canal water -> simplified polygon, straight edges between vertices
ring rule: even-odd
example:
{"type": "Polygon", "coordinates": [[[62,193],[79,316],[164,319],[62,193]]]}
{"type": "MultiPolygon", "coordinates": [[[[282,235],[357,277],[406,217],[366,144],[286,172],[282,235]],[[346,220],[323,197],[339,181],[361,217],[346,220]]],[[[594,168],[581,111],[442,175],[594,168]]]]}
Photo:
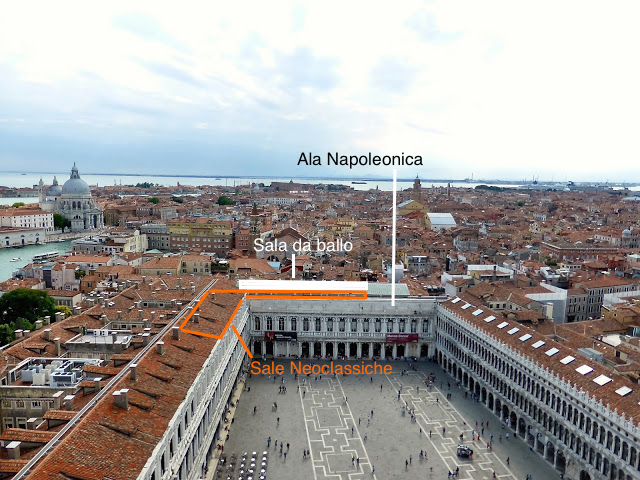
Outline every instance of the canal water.
{"type": "Polygon", "coordinates": [[[72,250],[72,240],[68,240],[60,243],[50,243],[42,245],[28,245],[18,249],[10,248],[0,248],[0,281],[4,281],[11,278],[13,272],[26,265],[32,262],[32,257],[35,255],[54,251],[58,251],[62,254],[72,250]],[[11,260],[18,257],[22,259],[14,262],[11,260]]]}

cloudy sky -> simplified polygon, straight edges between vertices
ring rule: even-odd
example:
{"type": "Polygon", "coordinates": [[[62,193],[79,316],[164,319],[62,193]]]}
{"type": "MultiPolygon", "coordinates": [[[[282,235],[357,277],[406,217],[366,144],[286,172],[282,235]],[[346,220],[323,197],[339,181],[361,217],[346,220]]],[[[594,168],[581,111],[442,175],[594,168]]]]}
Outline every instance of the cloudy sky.
{"type": "Polygon", "coordinates": [[[13,2],[4,6],[0,21],[0,170],[66,171],[73,160],[86,172],[236,175],[337,176],[392,176],[388,168],[296,167],[301,152],[325,153],[422,155],[424,167],[399,167],[399,176],[419,175],[424,178],[478,178],[639,181],[640,65],[638,59],[640,2],[412,2],[245,2],[167,3],[155,2],[13,2]]]}

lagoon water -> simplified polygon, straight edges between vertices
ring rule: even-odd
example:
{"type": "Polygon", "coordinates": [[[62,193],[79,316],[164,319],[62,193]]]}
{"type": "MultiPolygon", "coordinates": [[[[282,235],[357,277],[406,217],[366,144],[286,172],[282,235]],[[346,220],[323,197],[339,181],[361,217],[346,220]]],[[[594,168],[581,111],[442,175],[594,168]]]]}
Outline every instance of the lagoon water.
{"type": "Polygon", "coordinates": [[[24,266],[32,262],[32,256],[48,252],[57,251],[62,254],[72,249],[71,240],[59,243],[52,243],[40,245],[28,245],[21,248],[0,248],[0,281],[4,281],[10,278],[15,271],[24,266]],[[20,261],[12,262],[11,259],[21,257],[20,261]]]}
{"type": "MultiPolygon", "coordinates": [[[[310,179],[286,177],[279,178],[247,177],[228,178],[212,176],[208,177],[136,175],[96,174],[84,174],[80,171],[81,176],[88,184],[102,186],[118,184],[126,185],[147,182],[160,184],[165,186],[188,185],[194,186],[203,185],[216,185],[232,187],[236,185],[246,185],[252,183],[263,183],[267,185],[273,182],[287,182],[291,181],[310,184],[333,184],[346,185],[352,187],[356,190],[366,190],[378,188],[381,190],[392,191],[392,179],[353,180],[349,179],[316,178],[310,179]],[[365,181],[365,184],[352,184],[352,181],[365,181]]],[[[0,172],[0,185],[14,188],[25,187],[32,188],[38,184],[41,177],[46,184],[51,184],[54,174],[61,185],[69,178],[69,171],[61,172],[54,173],[29,173],[25,175],[15,172],[0,172]]],[[[457,188],[471,188],[484,183],[477,182],[452,182],[451,186],[457,188]]],[[[398,190],[409,188],[413,185],[413,180],[396,182],[398,190]]],[[[422,181],[423,188],[434,186],[447,186],[447,182],[436,182],[422,181]]],[[[512,187],[518,186],[501,184],[497,186],[512,187]]],[[[0,204],[9,202],[0,198],[0,204]]],[[[21,199],[12,199],[16,201],[24,201],[21,199]]]]}

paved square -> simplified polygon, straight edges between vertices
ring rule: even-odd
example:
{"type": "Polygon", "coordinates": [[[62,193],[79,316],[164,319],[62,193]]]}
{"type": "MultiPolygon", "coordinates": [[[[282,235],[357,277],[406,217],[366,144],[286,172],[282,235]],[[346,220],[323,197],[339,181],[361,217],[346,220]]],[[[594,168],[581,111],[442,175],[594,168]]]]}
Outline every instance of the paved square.
{"type": "MultiPolygon", "coordinates": [[[[464,391],[453,387],[447,388],[447,383],[456,384],[440,367],[430,362],[417,362],[417,371],[400,374],[408,366],[407,362],[391,362],[393,373],[386,375],[360,376],[291,376],[288,359],[275,361],[285,366],[285,375],[277,378],[261,375],[250,376],[237,406],[224,451],[225,455],[268,450],[267,479],[292,480],[432,479],[446,478],[449,471],[459,470],[458,478],[462,480],[492,479],[494,471],[498,479],[515,480],[532,473],[536,480],[559,478],[559,474],[546,462],[518,438],[505,439],[509,429],[502,430],[499,420],[483,405],[463,396],[464,391]],[[459,458],[456,453],[457,446],[461,441],[475,450],[472,459],[459,458]],[[477,422],[490,422],[481,440],[471,440],[477,422]],[[436,376],[435,387],[428,388],[424,382],[432,371],[436,376]],[[486,444],[494,434],[493,447],[490,451],[486,444]],[[303,450],[310,450],[310,457],[304,458],[303,450]],[[408,409],[414,409],[415,416],[413,421],[408,409]],[[278,393],[284,384],[287,393],[278,393]],[[448,393],[452,394],[451,401],[446,398],[448,393]]],[[[212,471],[207,478],[215,478],[212,471]]]]}

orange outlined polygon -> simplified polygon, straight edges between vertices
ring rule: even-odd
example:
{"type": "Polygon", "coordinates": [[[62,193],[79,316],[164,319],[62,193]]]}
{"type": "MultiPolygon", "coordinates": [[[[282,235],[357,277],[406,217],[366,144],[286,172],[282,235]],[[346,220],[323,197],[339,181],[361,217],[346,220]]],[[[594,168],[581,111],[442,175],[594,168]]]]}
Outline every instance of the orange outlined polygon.
{"type": "Polygon", "coordinates": [[[241,305],[244,298],[240,299],[224,328],[221,334],[217,335],[186,329],[185,326],[206,298],[211,293],[232,293],[247,294],[247,298],[266,299],[300,299],[304,300],[308,299],[337,300],[358,300],[367,299],[367,291],[325,290],[236,290],[226,289],[220,290],[212,289],[207,291],[184,320],[178,329],[183,332],[201,336],[208,337],[219,340],[223,338],[230,326],[238,338],[250,358],[253,358],[252,354],[232,322],[241,305]],[[321,293],[325,295],[308,295],[306,294],[321,293]],[[305,294],[304,296],[292,295],[292,293],[299,294],[305,294]],[[335,295],[337,294],[346,294],[344,295],[335,295]]]}

